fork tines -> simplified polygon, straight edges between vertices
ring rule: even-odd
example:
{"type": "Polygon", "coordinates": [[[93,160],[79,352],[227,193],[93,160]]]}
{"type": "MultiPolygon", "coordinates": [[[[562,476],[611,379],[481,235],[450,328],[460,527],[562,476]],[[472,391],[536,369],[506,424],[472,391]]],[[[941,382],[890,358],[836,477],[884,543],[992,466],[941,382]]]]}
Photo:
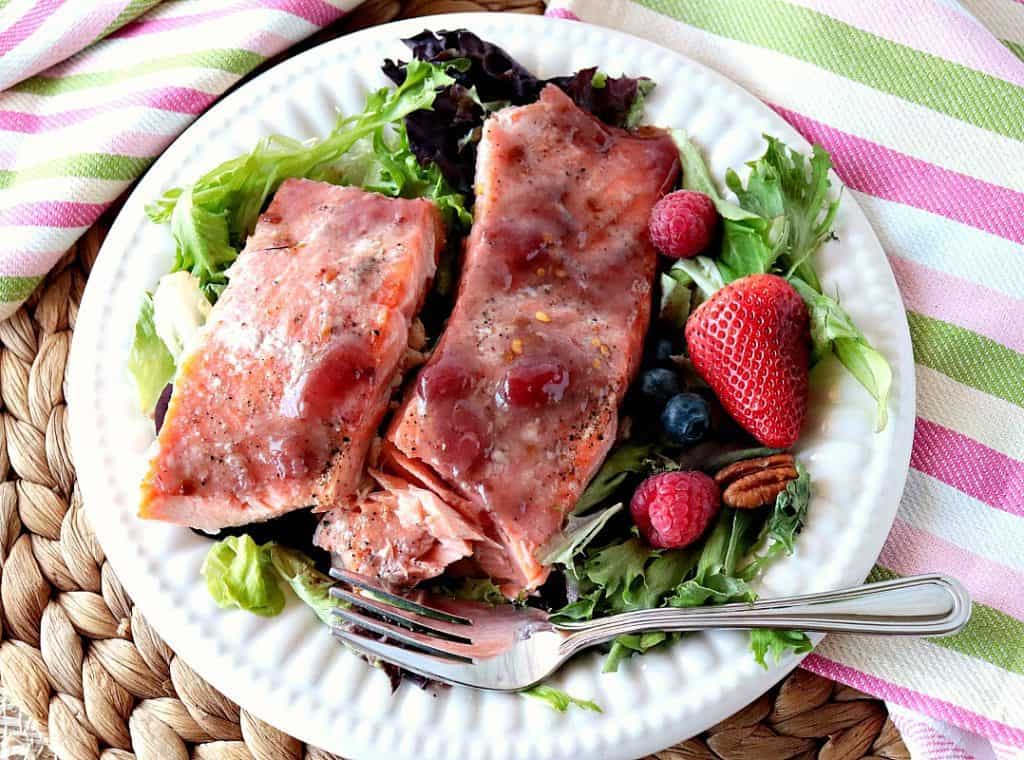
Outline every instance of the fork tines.
{"type": "Polygon", "coordinates": [[[331,587],[330,596],[344,603],[331,610],[333,614],[356,629],[341,625],[332,626],[332,633],[352,645],[365,654],[395,660],[393,650],[401,651],[397,645],[450,661],[472,664],[473,660],[466,648],[472,644],[472,639],[462,633],[468,633],[472,624],[470,620],[389,592],[370,579],[342,569],[331,569],[331,576],[349,586],[351,590],[338,586],[331,587]],[[389,644],[364,633],[386,637],[389,644]],[[383,654],[381,648],[386,648],[390,654],[383,654]]]}

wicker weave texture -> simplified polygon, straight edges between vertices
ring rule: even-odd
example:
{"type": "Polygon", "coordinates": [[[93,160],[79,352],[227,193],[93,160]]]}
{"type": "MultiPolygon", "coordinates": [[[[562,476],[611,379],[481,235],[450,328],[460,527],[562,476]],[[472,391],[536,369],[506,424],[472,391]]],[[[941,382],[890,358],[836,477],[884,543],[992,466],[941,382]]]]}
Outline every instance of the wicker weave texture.
{"type": "MultiPolygon", "coordinates": [[[[68,442],[64,384],[65,368],[81,294],[106,229],[104,221],[88,232],[25,307],[0,327],[0,600],[0,679],[4,688],[0,708],[0,757],[13,759],[108,760],[328,760],[336,756],[297,741],[244,711],[207,684],[166,646],[134,606],[107,563],[84,515],[68,442]]],[[[750,760],[883,757],[897,760],[910,757],[880,702],[850,689],[798,670],[780,686],[704,735],[657,754],[658,759],[750,760]]],[[[540,13],[539,0],[369,0],[337,27],[319,34],[311,43],[397,18],[461,11],[500,10],[540,13]]]]}

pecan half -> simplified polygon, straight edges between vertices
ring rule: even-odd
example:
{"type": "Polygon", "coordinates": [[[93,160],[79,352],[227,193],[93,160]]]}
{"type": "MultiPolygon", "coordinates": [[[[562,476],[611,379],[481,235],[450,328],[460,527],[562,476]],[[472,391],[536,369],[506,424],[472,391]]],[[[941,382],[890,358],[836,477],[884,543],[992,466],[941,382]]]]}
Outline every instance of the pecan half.
{"type": "Polygon", "coordinates": [[[727,506],[735,508],[754,508],[771,503],[785,488],[787,483],[798,478],[793,454],[783,453],[747,460],[739,461],[725,467],[716,474],[714,479],[722,490],[722,501],[727,506]]]}

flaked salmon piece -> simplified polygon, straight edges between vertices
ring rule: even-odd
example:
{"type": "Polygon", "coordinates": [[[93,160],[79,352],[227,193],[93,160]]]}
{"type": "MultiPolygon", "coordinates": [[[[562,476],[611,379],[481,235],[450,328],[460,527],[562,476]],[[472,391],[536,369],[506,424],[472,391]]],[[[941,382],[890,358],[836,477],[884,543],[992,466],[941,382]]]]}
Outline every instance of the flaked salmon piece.
{"type": "Polygon", "coordinates": [[[490,540],[473,544],[473,560],[510,595],[537,588],[549,572],[538,559],[538,551],[555,535],[615,440],[619,405],[638,368],[649,316],[656,256],[646,229],[652,205],[675,183],[679,168],[677,148],[661,129],[632,133],[606,126],[582,110],[557,88],[548,86],[537,103],[500,111],[485,123],[477,164],[475,217],[454,310],[440,342],[405,397],[387,433],[389,471],[440,495],[490,540]]]}
{"type": "Polygon", "coordinates": [[[411,325],[433,278],[444,235],[437,207],[427,200],[395,199],[357,189],[291,178],[281,186],[229,273],[229,283],[212,311],[194,347],[183,360],[149,470],[142,484],[140,516],[210,530],[268,519],[303,506],[330,507],[354,492],[362,477],[366,452],[387,408],[393,385],[406,357],[411,325]]]}
{"type": "Polygon", "coordinates": [[[380,579],[393,586],[406,587],[439,574],[452,563],[471,554],[475,543],[487,541],[486,537],[433,491],[410,484],[400,478],[373,471],[372,475],[382,488],[368,494],[351,505],[338,507],[327,513],[318,526],[314,541],[319,544],[332,546],[336,558],[349,570],[380,579]]]}

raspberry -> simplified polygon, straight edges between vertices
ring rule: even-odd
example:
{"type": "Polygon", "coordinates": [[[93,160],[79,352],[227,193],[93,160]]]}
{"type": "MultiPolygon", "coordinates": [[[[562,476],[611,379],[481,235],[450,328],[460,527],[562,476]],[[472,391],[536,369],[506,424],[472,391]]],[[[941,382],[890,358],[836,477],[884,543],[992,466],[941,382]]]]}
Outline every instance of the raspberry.
{"type": "Polygon", "coordinates": [[[718,215],[713,202],[709,196],[698,192],[682,190],[668,194],[653,207],[649,221],[649,233],[653,243],[660,253],[671,258],[692,258],[709,246],[718,224],[718,215]]]}
{"type": "Polygon", "coordinates": [[[670,549],[681,548],[693,542],[701,536],[720,508],[720,495],[718,487],[711,477],[699,471],[672,471],[655,475],[645,480],[634,493],[630,505],[631,514],[642,535],[652,547],[670,549]]]}

